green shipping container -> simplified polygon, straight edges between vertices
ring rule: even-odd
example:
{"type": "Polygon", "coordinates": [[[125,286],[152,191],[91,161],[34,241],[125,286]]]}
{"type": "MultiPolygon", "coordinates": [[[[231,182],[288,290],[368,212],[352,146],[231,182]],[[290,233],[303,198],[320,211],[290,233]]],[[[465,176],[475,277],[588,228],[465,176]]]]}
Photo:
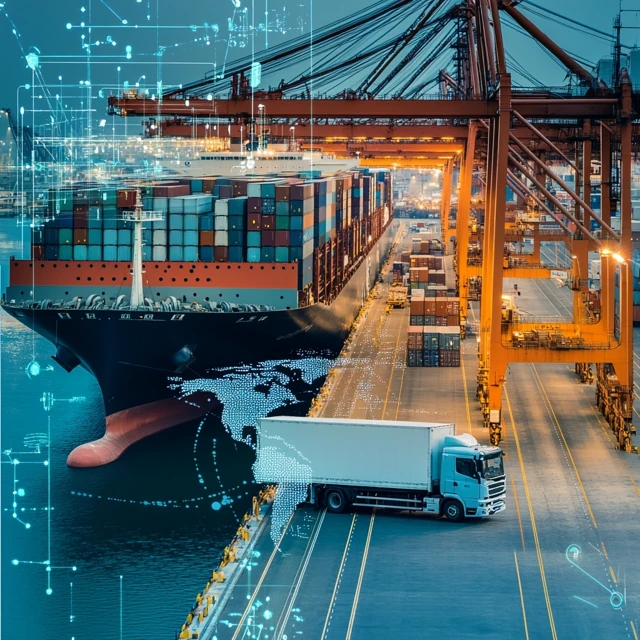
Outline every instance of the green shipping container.
{"type": "Polygon", "coordinates": [[[73,244],[73,229],[59,229],[59,245],[69,245],[73,244]]]}
{"type": "Polygon", "coordinates": [[[290,220],[289,216],[282,216],[276,215],[276,221],[275,230],[289,230],[290,226],[290,220]]]}
{"type": "Polygon", "coordinates": [[[289,262],[289,247],[275,247],[275,258],[276,262],[289,262]]]}

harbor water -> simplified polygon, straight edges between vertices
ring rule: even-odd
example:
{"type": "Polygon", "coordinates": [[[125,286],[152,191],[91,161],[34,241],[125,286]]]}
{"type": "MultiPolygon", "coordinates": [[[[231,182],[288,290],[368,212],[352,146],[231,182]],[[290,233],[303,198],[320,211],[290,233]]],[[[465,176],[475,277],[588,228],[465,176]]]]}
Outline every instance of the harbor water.
{"type": "MultiPolygon", "coordinates": [[[[97,469],[73,469],[66,467],[66,457],[75,446],[98,438],[104,433],[104,410],[100,390],[91,375],[79,368],[68,374],[52,361],[53,345],[2,312],[1,373],[1,568],[2,606],[1,638],[14,639],[26,637],[53,640],[173,639],[249,506],[256,489],[251,477],[252,450],[228,436],[214,411],[203,420],[171,429],[133,445],[118,461],[97,469]]],[[[22,231],[13,218],[0,220],[0,250],[2,289],[7,286],[9,255],[19,256],[22,231]]]]}

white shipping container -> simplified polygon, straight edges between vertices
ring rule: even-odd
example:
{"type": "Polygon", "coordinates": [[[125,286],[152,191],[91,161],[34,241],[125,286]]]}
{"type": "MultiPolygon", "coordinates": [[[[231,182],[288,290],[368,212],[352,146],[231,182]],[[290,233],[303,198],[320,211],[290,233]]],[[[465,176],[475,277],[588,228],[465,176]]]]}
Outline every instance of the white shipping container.
{"type": "Polygon", "coordinates": [[[214,220],[214,231],[228,231],[228,225],[229,221],[228,217],[215,215],[214,220]]]}
{"type": "Polygon", "coordinates": [[[217,200],[215,203],[215,207],[214,211],[216,215],[223,215],[228,216],[228,200],[224,199],[222,200],[217,200]]]}
{"type": "Polygon", "coordinates": [[[455,435],[455,426],[451,424],[311,418],[279,417],[260,419],[258,430],[258,457],[254,470],[257,482],[300,482],[300,464],[310,470],[311,482],[353,486],[383,487],[432,490],[433,480],[439,480],[441,453],[447,437],[455,435]]]}
{"type": "Polygon", "coordinates": [[[152,253],[152,258],[154,262],[165,262],[167,259],[167,251],[166,246],[154,246],[152,253]]]}
{"type": "Polygon", "coordinates": [[[167,245],[167,234],[166,230],[154,230],[153,233],[153,238],[152,245],[167,245]]]}
{"type": "Polygon", "coordinates": [[[228,246],[228,231],[221,231],[215,231],[214,244],[216,246],[228,246]]]}

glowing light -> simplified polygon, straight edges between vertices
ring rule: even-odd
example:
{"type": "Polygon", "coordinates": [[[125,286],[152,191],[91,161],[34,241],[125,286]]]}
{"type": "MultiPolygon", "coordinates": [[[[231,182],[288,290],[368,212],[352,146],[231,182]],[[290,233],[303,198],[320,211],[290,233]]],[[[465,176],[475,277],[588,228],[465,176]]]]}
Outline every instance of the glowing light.
{"type": "Polygon", "coordinates": [[[20,497],[24,497],[25,495],[25,490],[22,488],[21,488],[17,490],[17,495],[20,497]]]}
{"type": "Polygon", "coordinates": [[[617,262],[620,264],[624,264],[625,262],[625,260],[620,254],[616,253],[612,255],[612,256],[616,262],[617,262]]]}
{"type": "Polygon", "coordinates": [[[37,377],[41,372],[41,367],[37,361],[33,360],[27,366],[26,371],[28,378],[37,377]]]}
{"type": "Polygon", "coordinates": [[[263,616],[266,620],[270,620],[273,616],[272,612],[269,610],[265,610],[263,614],[263,616]]]}
{"type": "Polygon", "coordinates": [[[213,502],[211,506],[214,511],[217,511],[221,509],[221,503],[216,501],[217,502],[213,502]]]}
{"type": "Polygon", "coordinates": [[[51,588],[47,588],[46,593],[47,595],[51,595],[53,592],[51,588]]]}
{"type": "Polygon", "coordinates": [[[67,23],[66,26],[66,27],[68,30],[72,29],[72,25],[71,23],[67,23]]]}

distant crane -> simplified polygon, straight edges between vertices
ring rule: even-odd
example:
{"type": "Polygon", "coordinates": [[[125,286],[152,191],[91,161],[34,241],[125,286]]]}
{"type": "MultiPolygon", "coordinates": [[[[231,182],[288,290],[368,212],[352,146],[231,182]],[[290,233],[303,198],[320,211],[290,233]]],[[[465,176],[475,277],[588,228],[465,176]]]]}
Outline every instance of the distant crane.
{"type": "Polygon", "coordinates": [[[20,130],[17,122],[10,108],[1,108],[0,112],[5,114],[9,122],[9,126],[11,130],[18,151],[22,153],[21,158],[31,158],[31,153],[33,149],[33,137],[31,128],[27,126],[23,126],[22,131],[20,130]],[[22,139],[22,149],[20,149],[20,139],[22,139]]]}

